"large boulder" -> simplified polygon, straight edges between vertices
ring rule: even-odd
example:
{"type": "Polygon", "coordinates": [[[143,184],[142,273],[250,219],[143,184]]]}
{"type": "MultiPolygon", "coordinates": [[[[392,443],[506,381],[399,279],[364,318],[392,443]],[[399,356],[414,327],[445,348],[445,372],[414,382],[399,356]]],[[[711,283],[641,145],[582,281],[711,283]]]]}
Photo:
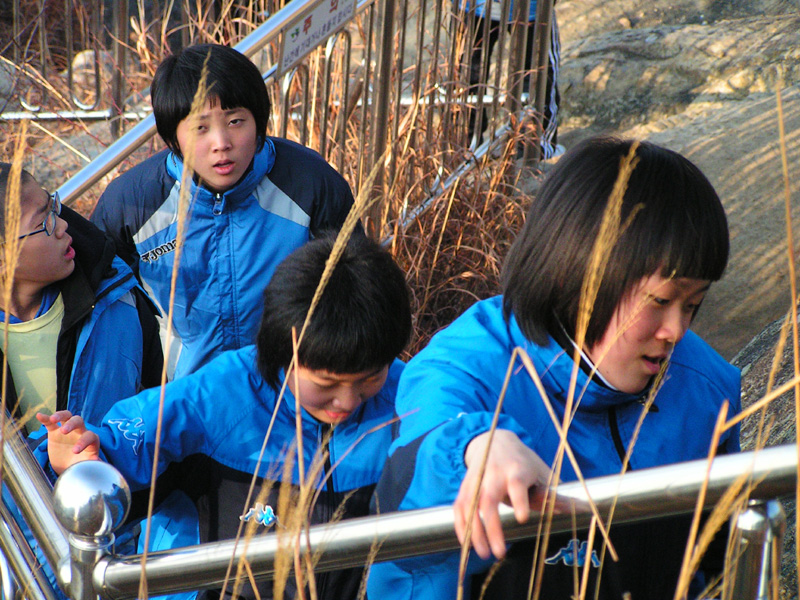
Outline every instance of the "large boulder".
{"type": "MultiPolygon", "coordinates": [[[[769,391],[778,387],[794,376],[792,332],[790,322],[782,335],[785,318],[769,325],[735,356],[732,363],[742,369],[742,406],[747,407],[764,398],[769,391]]],[[[750,450],[760,447],[796,443],[796,407],[794,393],[787,392],[769,403],[759,414],[744,421],[741,438],[743,449],[750,450]]],[[[796,503],[793,497],[781,499],[788,519],[782,558],[781,579],[782,584],[781,599],[798,598],[796,546],[796,503]]]]}

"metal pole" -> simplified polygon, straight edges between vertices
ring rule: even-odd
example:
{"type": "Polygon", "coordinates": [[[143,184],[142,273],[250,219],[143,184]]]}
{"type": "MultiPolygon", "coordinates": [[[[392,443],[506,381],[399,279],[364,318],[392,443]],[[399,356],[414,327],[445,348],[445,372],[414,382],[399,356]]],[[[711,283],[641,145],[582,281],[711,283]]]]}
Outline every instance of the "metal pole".
{"type": "MultiPolygon", "coordinates": [[[[70,551],[66,536],[55,517],[52,499],[52,488],[19,432],[7,427],[4,435],[3,464],[3,479],[17,507],[38,543],[48,563],[63,585],[69,584],[68,571],[62,567],[66,564],[70,551]]],[[[12,418],[7,415],[7,423],[12,418]]]]}
{"type": "Polygon", "coordinates": [[[8,600],[16,597],[15,593],[8,593],[14,589],[18,589],[23,596],[29,600],[55,600],[56,596],[51,583],[45,576],[24,535],[9,509],[4,503],[0,503],[0,514],[2,518],[0,525],[0,542],[2,566],[2,586],[4,599],[8,600]]]}
{"type": "Polygon", "coordinates": [[[92,578],[94,567],[101,558],[107,554],[115,539],[113,532],[123,524],[131,504],[130,490],[124,478],[114,467],[102,461],[84,461],[73,465],[65,470],[58,479],[53,492],[55,514],[64,528],[70,532],[69,537],[72,576],[68,595],[74,600],[98,600],[92,578]]]}
{"type": "Polygon", "coordinates": [[[543,123],[550,50],[550,44],[553,9],[553,0],[538,0],[534,28],[535,26],[532,51],[531,64],[535,66],[535,71],[531,75],[532,83],[529,87],[529,104],[530,102],[530,91],[534,92],[535,128],[535,146],[533,150],[532,161],[535,166],[541,159],[541,141],[543,134],[543,123]]]}
{"type": "MultiPolygon", "coordinates": [[[[378,170],[373,187],[373,193],[382,193],[384,174],[385,170],[383,166],[390,156],[383,156],[387,152],[391,153],[391,146],[387,146],[387,136],[389,112],[389,103],[391,91],[391,75],[394,45],[395,0],[383,0],[381,15],[381,45],[376,69],[375,88],[375,100],[373,104],[372,166],[378,170]]],[[[378,238],[380,233],[378,229],[383,204],[378,201],[371,210],[368,226],[373,237],[378,238]]]]}
{"type": "MultiPolygon", "coordinates": [[[[615,523],[630,522],[692,512],[700,489],[707,479],[706,504],[713,505],[743,473],[750,473],[755,489],[751,497],[770,498],[793,492],[797,475],[798,457],[795,445],[788,445],[763,450],[720,457],[715,460],[707,478],[707,461],[701,460],[633,472],[622,476],[610,476],[585,481],[590,495],[603,515],[615,503],[615,523]]],[[[458,549],[459,545],[455,535],[452,507],[442,507],[348,520],[333,524],[311,527],[307,536],[300,536],[301,551],[320,557],[314,569],[321,571],[365,565],[374,547],[379,547],[375,560],[381,561],[458,549]]],[[[271,534],[251,539],[245,555],[242,544],[236,545],[233,540],[149,555],[145,569],[149,592],[153,595],[184,590],[219,587],[223,582],[231,556],[237,561],[246,555],[249,567],[256,578],[265,579],[274,575],[274,561],[278,552],[292,552],[285,544],[281,549],[277,536],[271,534]]],[[[94,579],[99,593],[111,600],[136,597],[142,572],[139,557],[103,558],[95,568],[94,579]]],[[[576,482],[558,486],[557,514],[553,517],[553,532],[571,531],[574,527],[587,528],[592,520],[583,486],[576,482]]],[[[501,519],[509,541],[536,536],[541,513],[533,509],[527,524],[517,524],[511,507],[501,506],[501,519]]]]}
{"type": "MultiPolygon", "coordinates": [[[[127,2],[114,2],[112,8],[113,30],[114,28],[113,53],[116,67],[113,71],[112,78],[112,100],[115,105],[114,108],[120,116],[124,113],[125,91],[123,73],[125,69],[128,23],[127,2]]],[[[122,130],[122,117],[111,120],[111,133],[115,138],[122,130]]],[[[100,62],[100,56],[96,54],[95,60],[100,62]]]]}
{"type": "Polygon", "coordinates": [[[507,108],[510,114],[518,116],[522,105],[521,101],[524,61],[526,51],[529,13],[529,1],[521,0],[513,4],[512,19],[512,34],[508,65],[508,95],[506,100],[507,108]]]}
{"type": "Polygon", "coordinates": [[[776,586],[779,570],[783,538],[786,528],[786,517],[780,502],[776,500],[767,501],[751,500],[746,510],[734,517],[731,528],[731,535],[734,541],[733,548],[733,586],[728,586],[724,597],[730,600],[762,600],[777,599],[770,591],[776,586]]]}

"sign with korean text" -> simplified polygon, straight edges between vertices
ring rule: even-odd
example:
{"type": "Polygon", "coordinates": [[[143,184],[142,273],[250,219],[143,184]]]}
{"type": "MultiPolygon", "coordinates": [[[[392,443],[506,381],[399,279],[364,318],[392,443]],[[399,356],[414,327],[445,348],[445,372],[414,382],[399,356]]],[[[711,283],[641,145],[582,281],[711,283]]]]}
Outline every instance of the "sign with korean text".
{"type": "Polygon", "coordinates": [[[293,67],[325,39],[335,33],[351,20],[355,13],[356,7],[356,0],[322,0],[316,4],[283,29],[282,43],[279,64],[279,73],[283,74],[293,67]]]}

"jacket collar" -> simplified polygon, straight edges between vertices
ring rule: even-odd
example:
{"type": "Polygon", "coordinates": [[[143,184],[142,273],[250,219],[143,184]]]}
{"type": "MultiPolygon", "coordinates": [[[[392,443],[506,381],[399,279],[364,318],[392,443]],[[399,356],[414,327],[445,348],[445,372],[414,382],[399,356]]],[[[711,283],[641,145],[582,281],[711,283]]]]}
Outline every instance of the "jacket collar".
{"type": "Polygon", "coordinates": [[[600,383],[596,374],[592,377],[576,365],[573,359],[573,353],[566,350],[551,336],[546,346],[539,346],[526,339],[512,314],[508,327],[512,343],[524,349],[531,358],[546,389],[551,390],[559,401],[566,402],[572,378],[576,376],[575,395],[575,402],[579,401],[578,410],[589,412],[598,412],[633,402],[639,402],[647,398],[650,387],[637,394],[626,393],[606,387],[600,383]]]}
{"type": "MultiPolygon", "coordinates": [[[[236,203],[242,201],[253,194],[260,181],[272,170],[275,160],[275,149],[274,144],[270,138],[266,138],[263,148],[255,154],[252,164],[243,176],[233,187],[221,194],[222,200],[236,203]]],[[[179,182],[183,172],[183,160],[173,152],[169,152],[166,165],[168,174],[179,182]]],[[[217,198],[217,194],[203,186],[198,184],[193,177],[191,183],[191,196],[207,202],[214,202],[217,198]]]]}

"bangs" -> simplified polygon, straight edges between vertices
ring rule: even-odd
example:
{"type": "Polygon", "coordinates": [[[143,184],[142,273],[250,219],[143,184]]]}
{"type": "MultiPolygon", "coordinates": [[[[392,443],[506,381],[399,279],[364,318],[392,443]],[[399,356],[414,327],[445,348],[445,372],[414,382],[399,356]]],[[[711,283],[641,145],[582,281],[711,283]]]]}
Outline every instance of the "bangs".
{"type": "Polygon", "coordinates": [[[623,205],[623,222],[635,209],[636,215],[620,239],[611,262],[619,262],[618,269],[623,269],[629,273],[628,281],[649,276],[657,272],[668,278],[689,278],[716,281],[721,278],[726,267],[729,253],[729,235],[726,217],[721,202],[709,181],[694,165],[676,154],[662,151],[654,153],[649,145],[643,144],[638,153],[642,160],[631,176],[623,205]]]}
{"type": "Polygon", "coordinates": [[[408,302],[401,286],[404,282],[398,278],[397,282],[389,282],[389,291],[379,294],[355,294],[350,291],[364,287],[364,283],[357,281],[357,274],[336,267],[312,317],[309,327],[298,351],[299,362],[306,368],[344,374],[353,374],[382,367],[392,362],[405,346],[409,337],[410,321],[402,317],[403,311],[395,302],[387,302],[385,297],[394,295],[408,302]],[[391,289],[393,283],[397,289],[391,289]]]}
{"type": "MultiPolygon", "coordinates": [[[[539,345],[562,330],[575,339],[583,284],[592,260],[591,254],[620,170],[621,161],[629,154],[633,141],[599,136],[585,140],[566,153],[548,175],[504,264],[502,276],[504,314],[507,319],[514,315],[525,336],[539,345]]],[[[636,163],[629,177],[620,209],[620,235],[610,252],[594,302],[585,339],[588,348],[600,340],[624,296],[642,279],[657,274],[667,278],[686,278],[715,281],[722,277],[728,260],[729,248],[728,226],[723,207],[712,185],[696,166],[676,152],[642,141],[636,148],[636,163]]]]}

